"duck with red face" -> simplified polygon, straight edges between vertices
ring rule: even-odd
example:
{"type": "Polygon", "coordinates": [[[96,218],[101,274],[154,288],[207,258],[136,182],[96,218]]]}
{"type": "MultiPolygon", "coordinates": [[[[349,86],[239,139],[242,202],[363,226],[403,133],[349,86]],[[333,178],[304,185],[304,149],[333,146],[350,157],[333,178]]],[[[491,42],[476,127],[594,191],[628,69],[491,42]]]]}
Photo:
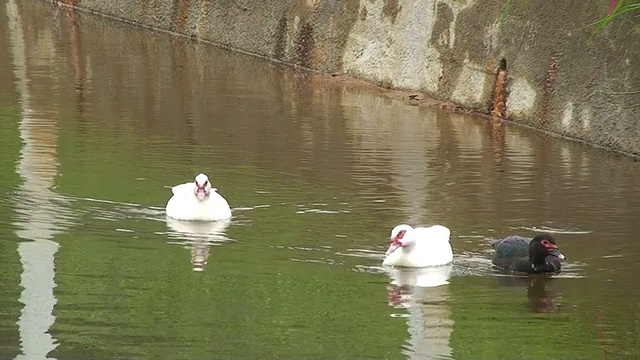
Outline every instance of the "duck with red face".
{"type": "Polygon", "coordinates": [[[395,226],[391,233],[389,247],[385,254],[383,265],[401,267],[424,267],[444,265],[451,263],[453,259],[453,252],[449,241],[450,237],[450,231],[447,227],[440,225],[436,225],[428,227],[418,227],[414,228],[406,224],[395,226]]]}
{"type": "Polygon", "coordinates": [[[179,220],[198,221],[212,221],[223,220],[231,218],[231,211],[227,201],[223,196],[218,193],[216,188],[212,188],[211,183],[207,175],[200,173],[195,177],[194,181],[174,186],[172,190],[173,195],[169,200],[166,206],[166,213],[168,217],[179,220]]]}
{"type": "Polygon", "coordinates": [[[493,242],[492,245],[495,251],[492,262],[499,269],[518,272],[533,273],[559,273],[561,270],[561,261],[566,259],[564,255],[559,250],[555,240],[550,234],[541,234],[531,238],[525,238],[521,236],[514,235],[498,241],[493,242]]]}
{"type": "Polygon", "coordinates": [[[194,189],[195,195],[198,200],[202,201],[209,197],[212,188],[207,176],[204,174],[200,174],[196,176],[194,183],[195,187],[194,189]]]}

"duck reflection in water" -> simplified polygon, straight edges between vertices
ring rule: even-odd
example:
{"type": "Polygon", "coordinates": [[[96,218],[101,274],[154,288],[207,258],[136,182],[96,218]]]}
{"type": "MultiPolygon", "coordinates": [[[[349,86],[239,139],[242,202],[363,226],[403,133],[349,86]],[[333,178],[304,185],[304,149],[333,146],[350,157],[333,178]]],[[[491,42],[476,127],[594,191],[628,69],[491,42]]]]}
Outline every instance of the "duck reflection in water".
{"type": "Polygon", "coordinates": [[[226,231],[230,224],[230,220],[223,220],[211,222],[181,221],[166,217],[167,225],[169,229],[168,236],[173,239],[175,244],[191,247],[191,260],[194,271],[203,271],[207,264],[210,253],[210,247],[218,245],[232,240],[226,236],[226,231]]]}
{"type": "Polygon", "coordinates": [[[528,307],[534,312],[539,313],[550,313],[555,312],[558,308],[558,304],[554,292],[549,288],[549,284],[554,280],[546,274],[532,274],[525,277],[520,277],[504,276],[498,277],[498,280],[501,285],[516,288],[527,288],[528,307]]]}
{"type": "Polygon", "coordinates": [[[396,267],[387,269],[390,277],[389,295],[390,305],[395,306],[401,306],[406,302],[420,302],[426,294],[428,288],[433,288],[448,284],[448,281],[451,275],[452,265],[448,265],[420,268],[408,268],[396,267]],[[406,301],[401,300],[399,296],[405,299],[406,301]]]}
{"type": "Polygon", "coordinates": [[[453,321],[451,317],[451,310],[448,303],[449,295],[448,281],[451,275],[452,265],[448,265],[420,268],[388,268],[390,279],[388,298],[388,304],[394,308],[405,308],[408,313],[392,314],[395,316],[408,317],[407,322],[409,337],[403,349],[403,353],[409,358],[431,358],[450,357],[452,352],[449,345],[449,341],[453,328],[453,321]]]}
{"type": "Polygon", "coordinates": [[[529,276],[529,284],[527,290],[528,304],[530,309],[538,313],[548,313],[555,312],[558,306],[553,291],[547,288],[547,286],[551,279],[543,274],[529,276]]]}

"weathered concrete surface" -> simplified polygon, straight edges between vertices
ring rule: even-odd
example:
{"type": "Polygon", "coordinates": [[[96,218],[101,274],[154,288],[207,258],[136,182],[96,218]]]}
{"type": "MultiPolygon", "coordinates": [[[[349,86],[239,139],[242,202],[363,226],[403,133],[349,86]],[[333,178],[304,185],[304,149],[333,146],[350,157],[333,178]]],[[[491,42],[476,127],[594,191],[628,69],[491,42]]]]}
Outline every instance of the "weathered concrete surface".
{"type": "Polygon", "coordinates": [[[475,0],[372,0],[350,1],[324,0],[284,0],[278,1],[246,0],[151,0],[141,1],[119,0],[65,0],[82,9],[161,30],[169,31],[276,60],[328,73],[345,73],[385,87],[420,91],[436,99],[452,102],[464,108],[486,113],[492,109],[492,95],[499,63],[506,64],[507,82],[506,117],[512,120],[561,135],[640,156],[640,83],[640,32],[634,29],[633,19],[615,22],[595,36],[588,25],[605,15],[609,4],[600,0],[577,0],[544,3],[527,1],[483,2],[475,0]]]}

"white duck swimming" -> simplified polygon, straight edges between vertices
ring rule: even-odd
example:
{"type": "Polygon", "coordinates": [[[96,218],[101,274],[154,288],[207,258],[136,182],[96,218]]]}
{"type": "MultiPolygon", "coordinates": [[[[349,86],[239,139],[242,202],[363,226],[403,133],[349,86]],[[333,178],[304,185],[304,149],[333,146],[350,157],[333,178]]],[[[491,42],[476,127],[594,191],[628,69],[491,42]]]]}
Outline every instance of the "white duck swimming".
{"type": "Polygon", "coordinates": [[[449,241],[450,237],[450,231],[447,227],[440,225],[436,225],[429,227],[420,227],[414,228],[405,224],[397,226],[392,230],[390,240],[391,244],[387,250],[383,265],[403,267],[423,267],[444,265],[452,262],[453,258],[453,252],[449,241]]]}
{"type": "Polygon", "coordinates": [[[231,218],[231,211],[226,199],[216,192],[218,190],[211,187],[211,183],[206,175],[201,173],[195,177],[195,181],[174,186],[172,190],[173,195],[169,200],[166,206],[166,212],[167,216],[178,220],[199,221],[211,221],[222,220],[231,218]]]}

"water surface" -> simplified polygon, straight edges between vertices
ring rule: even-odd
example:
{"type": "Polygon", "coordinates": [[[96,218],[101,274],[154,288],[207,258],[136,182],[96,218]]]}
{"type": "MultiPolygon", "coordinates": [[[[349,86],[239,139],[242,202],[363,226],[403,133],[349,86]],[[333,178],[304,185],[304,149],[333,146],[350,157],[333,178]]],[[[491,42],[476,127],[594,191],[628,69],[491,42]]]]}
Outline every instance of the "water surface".
{"type": "Polygon", "coordinates": [[[634,358],[639,351],[640,291],[637,284],[640,256],[640,165],[631,159],[509,125],[495,126],[481,118],[416,107],[358,87],[344,86],[247,56],[30,1],[5,0],[0,9],[0,207],[0,358],[160,358],[177,359],[212,358],[611,359],[634,358]],[[453,266],[421,271],[389,271],[380,267],[390,229],[397,223],[444,224],[451,228],[456,257],[453,266]],[[531,235],[538,231],[551,231],[568,259],[563,274],[548,281],[500,275],[490,267],[490,240],[512,234],[531,235]],[[232,205],[234,216],[230,222],[196,225],[166,220],[163,211],[172,185],[187,181],[202,170],[232,205]]]}

